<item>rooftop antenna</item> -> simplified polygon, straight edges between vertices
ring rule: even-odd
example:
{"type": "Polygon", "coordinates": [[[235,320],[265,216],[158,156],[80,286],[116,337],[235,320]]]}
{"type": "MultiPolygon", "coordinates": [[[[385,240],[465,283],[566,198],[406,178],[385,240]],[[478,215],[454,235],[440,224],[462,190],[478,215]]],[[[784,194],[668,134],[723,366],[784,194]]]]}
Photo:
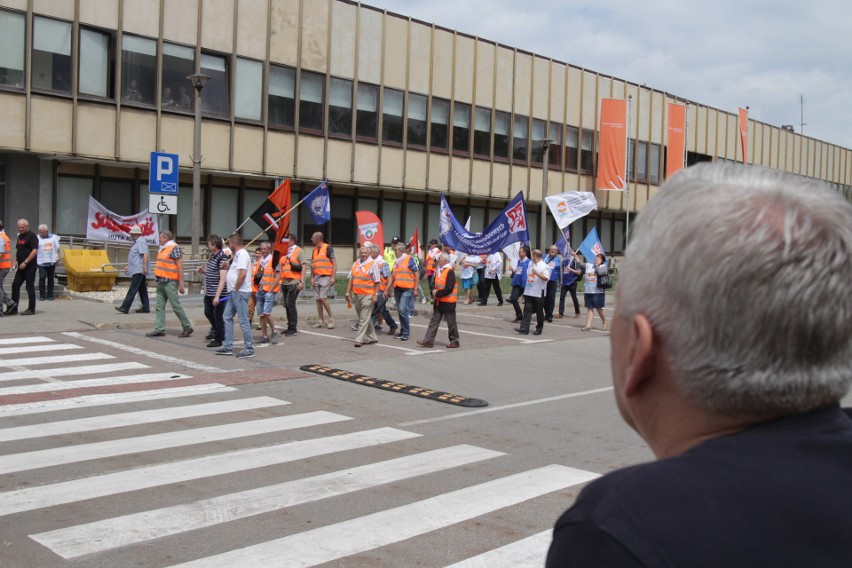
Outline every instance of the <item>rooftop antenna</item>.
{"type": "Polygon", "coordinates": [[[803,98],[803,94],[800,94],[800,134],[804,135],[804,126],[808,124],[803,122],[803,109],[804,103],[803,98]]]}

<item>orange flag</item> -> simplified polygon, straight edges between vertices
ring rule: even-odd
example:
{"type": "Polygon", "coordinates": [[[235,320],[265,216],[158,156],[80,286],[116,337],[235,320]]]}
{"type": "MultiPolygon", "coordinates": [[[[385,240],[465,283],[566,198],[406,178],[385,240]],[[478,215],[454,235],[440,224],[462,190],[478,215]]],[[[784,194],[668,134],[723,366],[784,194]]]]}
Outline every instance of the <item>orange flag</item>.
{"type": "Polygon", "coordinates": [[[627,118],[627,101],[623,99],[601,99],[599,160],[596,189],[603,190],[624,190],[626,186],[626,162],[627,118]]]}
{"type": "Polygon", "coordinates": [[[683,168],[684,164],[685,134],[685,106],[669,102],[667,110],[667,154],[666,177],[668,179],[678,171],[683,168]]]}
{"type": "Polygon", "coordinates": [[[359,246],[368,241],[372,244],[377,244],[381,250],[384,246],[383,228],[381,220],[373,212],[367,211],[356,211],[356,219],[359,231],[359,246]]]}
{"type": "Polygon", "coordinates": [[[739,123],[740,133],[742,152],[743,164],[745,164],[747,160],[747,145],[748,113],[747,109],[740,108],[738,109],[739,119],[739,123]]]}

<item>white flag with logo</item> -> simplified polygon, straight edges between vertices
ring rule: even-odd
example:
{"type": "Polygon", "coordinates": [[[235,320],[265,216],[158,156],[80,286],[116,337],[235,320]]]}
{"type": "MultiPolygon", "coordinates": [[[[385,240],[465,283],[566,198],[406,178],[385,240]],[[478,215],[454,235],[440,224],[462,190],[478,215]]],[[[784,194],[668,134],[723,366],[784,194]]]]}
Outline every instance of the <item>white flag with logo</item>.
{"type": "Polygon", "coordinates": [[[570,191],[558,195],[545,197],[545,199],[558,227],[562,229],[569,225],[574,221],[588,214],[593,210],[597,209],[597,203],[594,193],[588,192],[570,191]]]}

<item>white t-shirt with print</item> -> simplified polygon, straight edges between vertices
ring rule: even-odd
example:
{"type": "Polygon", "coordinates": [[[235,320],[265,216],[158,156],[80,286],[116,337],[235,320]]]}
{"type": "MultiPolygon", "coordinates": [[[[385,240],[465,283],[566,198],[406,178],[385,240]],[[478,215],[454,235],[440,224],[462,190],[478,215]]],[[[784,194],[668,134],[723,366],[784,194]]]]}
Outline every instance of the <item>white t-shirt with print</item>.
{"type": "Polygon", "coordinates": [[[252,289],[251,284],[251,259],[249,253],[243,248],[236,252],[228,270],[226,278],[227,286],[229,290],[235,290],[235,286],[241,269],[246,270],[246,275],[238,292],[246,292],[251,293],[252,289]]]}

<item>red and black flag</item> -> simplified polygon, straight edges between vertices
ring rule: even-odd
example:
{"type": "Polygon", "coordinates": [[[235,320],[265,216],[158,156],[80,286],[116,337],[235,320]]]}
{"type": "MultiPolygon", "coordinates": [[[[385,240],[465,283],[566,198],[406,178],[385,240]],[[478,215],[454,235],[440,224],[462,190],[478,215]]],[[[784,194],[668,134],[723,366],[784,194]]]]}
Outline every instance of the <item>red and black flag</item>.
{"type": "Polygon", "coordinates": [[[290,209],[290,178],[284,180],[250,216],[250,217],[266,234],[269,241],[276,243],[279,232],[280,225],[287,227],[287,234],[289,237],[289,215],[279,220],[279,217],[290,209]]]}

